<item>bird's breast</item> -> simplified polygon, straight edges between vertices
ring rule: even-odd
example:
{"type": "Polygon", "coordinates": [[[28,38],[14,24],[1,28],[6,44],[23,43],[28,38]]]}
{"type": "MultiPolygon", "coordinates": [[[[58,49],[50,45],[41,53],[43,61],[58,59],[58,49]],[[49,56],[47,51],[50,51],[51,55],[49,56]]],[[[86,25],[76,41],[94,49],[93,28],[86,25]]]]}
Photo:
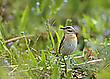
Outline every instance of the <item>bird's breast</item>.
{"type": "Polygon", "coordinates": [[[72,53],[73,53],[76,48],[77,44],[77,39],[76,35],[71,35],[73,36],[69,35],[66,35],[65,38],[61,51],[62,54],[64,55],[68,55],[72,53]]]}

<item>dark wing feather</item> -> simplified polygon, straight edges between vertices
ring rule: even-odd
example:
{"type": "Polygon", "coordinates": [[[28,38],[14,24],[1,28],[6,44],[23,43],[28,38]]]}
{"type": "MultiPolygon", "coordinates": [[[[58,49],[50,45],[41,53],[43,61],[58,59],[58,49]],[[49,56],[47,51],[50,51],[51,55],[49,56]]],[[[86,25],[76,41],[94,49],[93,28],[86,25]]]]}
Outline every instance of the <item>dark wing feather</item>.
{"type": "Polygon", "coordinates": [[[59,53],[60,55],[60,50],[62,45],[65,38],[65,35],[64,35],[61,41],[59,49],[59,53]]]}

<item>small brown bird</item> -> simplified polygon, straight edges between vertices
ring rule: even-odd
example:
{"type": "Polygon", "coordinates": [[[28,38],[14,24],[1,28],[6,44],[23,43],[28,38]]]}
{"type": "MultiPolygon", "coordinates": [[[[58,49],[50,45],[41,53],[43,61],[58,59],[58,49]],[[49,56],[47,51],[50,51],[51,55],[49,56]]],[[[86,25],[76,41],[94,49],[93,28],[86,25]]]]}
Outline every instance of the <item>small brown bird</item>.
{"type": "MultiPolygon", "coordinates": [[[[59,53],[61,53],[63,57],[64,61],[65,62],[64,56],[67,56],[73,53],[75,50],[77,46],[77,42],[76,31],[72,26],[65,26],[67,27],[62,27],[60,28],[64,30],[64,36],[61,41],[59,49],[59,53]]],[[[67,63],[65,63],[65,64],[66,64],[67,63]]]]}

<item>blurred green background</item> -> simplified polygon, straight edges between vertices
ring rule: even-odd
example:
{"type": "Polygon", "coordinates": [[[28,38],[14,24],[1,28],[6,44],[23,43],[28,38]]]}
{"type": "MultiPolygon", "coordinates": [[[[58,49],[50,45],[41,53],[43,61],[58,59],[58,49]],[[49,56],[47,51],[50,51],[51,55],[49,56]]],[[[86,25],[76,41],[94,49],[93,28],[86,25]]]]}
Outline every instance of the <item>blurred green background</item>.
{"type": "MultiPolygon", "coordinates": [[[[58,53],[58,47],[61,39],[63,35],[63,31],[58,28],[67,25],[72,25],[76,26],[77,29],[78,27],[78,46],[75,52],[80,54],[81,56],[84,51],[86,47],[93,50],[95,54],[95,59],[104,58],[102,59],[106,58],[106,60],[97,67],[98,72],[99,71],[103,70],[101,68],[107,64],[107,67],[100,73],[95,73],[96,77],[97,78],[101,79],[102,73],[106,73],[105,79],[109,79],[110,77],[108,74],[110,74],[110,72],[108,72],[109,68],[109,65],[110,61],[109,57],[110,53],[109,47],[110,41],[110,0],[0,0],[0,67],[1,65],[0,72],[3,75],[0,75],[0,79],[5,79],[9,76],[10,78],[14,77],[14,78],[18,77],[18,79],[25,78],[36,78],[36,76],[40,78],[48,77],[44,75],[43,74],[48,71],[53,72],[49,75],[52,75],[52,79],[55,75],[58,78],[63,78],[59,75],[55,73],[57,72],[61,74],[59,68],[56,68],[56,65],[54,59],[56,59],[55,56],[49,51],[55,51],[53,52],[58,53]],[[22,71],[23,69],[27,69],[32,68],[37,66],[37,68],[44,66],[42,67],[48,66],[52,68],[53,69],[48,70],[45,68],[42,74],[40,71],[41,75],[41,77],[38,71],[40,70],[31,70],[27,71],[22,74],[18,71],[22,71]],[[5,41],[18,36],[24,36],[24,37],[24,39],[15,40],[7,43],[5,41]],[[9,75],[10,71],[12,71],[14,67],[1,67],[3,66],[7,66],[8,63],[8,66],[13,65],[17,65],[18,70],[14,71],[12,75],[9,75]],[[34,36],[27,38],[25,38],[28,35],[34,35],[34,36]],[[84,39],[88,40],[87,44],[85,44],[84,39]],[[21,64],[29,64],[27,65],[22,67],[21,64]],[[68,19],[70,22],[69,24],[67,21],[68,19]],[[43,63],[38,63],[40,61],[43,63]],[[29,62],[29,60],[31,61],[33,62],[29,62]]],[[[78,64],[81,61],[77,61],[78,64]]],[[[90,72],[88,71],[88,73],[92,73],[90,72]]]]}

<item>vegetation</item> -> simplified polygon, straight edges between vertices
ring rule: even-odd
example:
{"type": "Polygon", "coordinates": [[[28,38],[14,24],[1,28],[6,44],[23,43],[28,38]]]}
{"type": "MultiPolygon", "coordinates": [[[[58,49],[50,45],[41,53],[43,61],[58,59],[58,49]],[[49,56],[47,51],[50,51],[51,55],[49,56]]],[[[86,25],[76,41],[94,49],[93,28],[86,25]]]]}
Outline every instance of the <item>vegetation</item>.
{"type": "Polygon", "coordinates": [[[69,79],[71,78],[75,78],[96,79],[94,78],[101,79],[110,79],[110,65],[109,67],[110,61],[110,10],[110,0],[0,0],[0,79],[38,79],[47,78],[56,79],[65,78],[69,79]],[[60,62],[61,56],[62,55],[58,53],[59,47],[60,42],[64,34],[63,30],[60,30],[60,27],[63,27],[69,25],[73,25],[78,31],[77,38],[78,36],[78,44],[77,48],[73,54],[68,57],[65,57],[67,65],[65,69],[64,61],[62,59],[60,62]],[[71,65],[70,60],[72,60],[72,64],[71,65]]]}

